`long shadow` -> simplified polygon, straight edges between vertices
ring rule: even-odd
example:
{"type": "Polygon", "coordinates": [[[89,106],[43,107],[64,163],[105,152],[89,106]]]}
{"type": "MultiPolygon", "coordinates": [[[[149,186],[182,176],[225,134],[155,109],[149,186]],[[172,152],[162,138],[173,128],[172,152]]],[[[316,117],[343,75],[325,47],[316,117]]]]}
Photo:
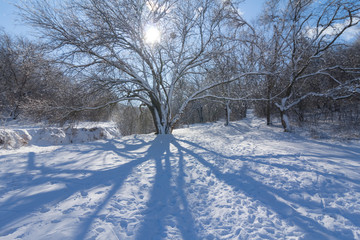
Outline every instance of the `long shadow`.
{"type": "MultiPolygon", "coordinates": [[[[337,190],[337,194],[344,193],[348,191],[348,187],[345,182],[350,182],[354,184],[353,189],[359,191],[360,189],[360,181],[348,177],[330,173],[318,171],[316,167],[312,165],[312,170],[302,168],[300,165],[290,165],[282,164],[274,162],[265,161],[265,159],[274,158],[282,158],[295,159],[299,156],[296,154],[286,154],[251,156],[227,156],[208,149],[192,142],[184,140],[178,140],[178,141],[186,144],[198,149],[200,149],[209,154],[218,156],[223,159],[227,159],[232,160],[237,159],[245,162],[245,161],[269,166],[288,170],[292,172],[296,172],[300,173],[305,172],[309,172],[314,173],[327,179],[332,179],[338,182],[337,190]]],[[[333,213],[341,215],[347,219],[355,225],[359,225],[360,219],[360,214],[355,213],[351,212],[342,211],[337,209],[326,207],[326,213],[332,214],[333,213]]],[[[321,186],[314,189],[308,189],[306,190],[308,194],[313,195],[323,191],[327,186],[321,186]]],[[[293,192],[290,191],[284,194],[284,192],[274,188],[272,188],[272,192],[285,199],[289,197],[287,196],[293,192]]],[[[309,208],[318,210],[319,206],[310,206],[308,201],[303,199],[304,200],[298,199],[297,204],[301,205],[305,205],[309,208]]],[[[302,156],[311,157],[320,157],[313,155],[306,155],[302,154],[302,156]]],[[[260,174],[252,170],[247,170],[252,172],[255,174],[260,174]]],[[[327,192],[328,188],[324,191],[327,192]]],[[[332,163],[338,165],[338,163],[332,163]]],[[[293,190],[297,192],[297,189],[293,190]]]]}
{"type": "MultiPolygon", "coordinates": [[[[127,140],[118,140],[112,139],[108,140],[104,143],[93,142],[87,143],[87,145],[93,147],[88,150],[81,150],[81,154],[84,155],[91,152],[100,151],[112,152],[121,157],[128,158],[132,158],[131,153],[144,147],[151,144],[144,141],[145,140],[135,138],[136,142],[135,143],[133,139],[127,140]]],[[[75,147],[78,144],[74,144],[75,147]]]]}
{"type": "Polygon", "coordinates": [[[135,238],[139,240],[148,239],[161,239],[166,237],[166,226],[169,225],[168,219],[175,216],[177,225],[182,235],[183,239],[190,239],[188,240],[198,239],[194,229],[194,221],[190,213],[184,191],[184,163],[183,154],[179,152],[179,169],[176,186],[171,186],[172,172],[173,172],[170,160],[170,157],[174,157],[170,150],[170,143],[176,145],[174,136],[170,135],[171,136],[159,136],[163,139],[161,148],[159,148],[159,155],[163,154],[163,155],[155,159],[156,167],[156,173],[153,188],[151,193],[151,197],[148,202],[148,208],[144,212],[144,219],[135,238]]]}
{"type": "Polygon", "coordinates": [[[171,177],[170,150],[170,142],[167,138],[171,136],[157,136],[160,140],[158,148],[158,156],[154,158],[156,166],[156,173],[152,191],[151,193],[151,197],[147,203],[148,207],[144,213],[145,216],[141,226],[137,234],[136,239],[155,239],[165,233],[165,225],[166,227],[165,219],[169,213],[168,210],[171,199],[170,193],[171,189],[170,185],[171,177]]]}
{"type": "MultiPolygon", "coordinates": [[[[179,145],[178,148],[185,153],[193,157],[206,167],[210,169],[215,176],[220,180],[233,187],[234,190],[243,192],[254,199],[258,200],[271,209],[285,220],[299,227],[304,230],[306,234],[305,239],[338,239],[336,238],[343,239],[353,238],[350,232],[345,233],[341,232],[331,231],[312,219],[302,215],[295,210],[285,202],[279,200],[279,190],[276,189],[263,184],[252,177],[248,174],[248,170],[245,165],[238,174],[232,173],[224,173],[212,164],[205,160],[206,159],[199,154],[179,145]]],[[[204,150],[204,148],[194,143],[191,143],[192,147],[204,150]]],[[[282,194],[282,198],[286,200],[286,194],[282,194]]],[[[217,154],[213,152],[212,154],[217,154]]]]}
{"type": "MultiPolygon", "coordinates": [[[[29,214],[49,204],[53,205],[66,199],[78,192],[82,192],[103,184],[112,185],[105,197],[91,214],[83,218],[76,235],[75,239],[84,239],[89,231],[93,222],[116,193],[120,189],[124,182],[137,166],[147,161],[155,161],[156,171],[153,187],[147,209],[143,212],[144,220],[139,229],[136,239],[157,239],[165,236],[168,217],[175,217],[183,239],[198,239],[195,228],[195,224],[187,201],[185,192],[184,169],[186,165],[184,155],[192,156],[204,166],[210,169],[218,179],[233,187],[237,191],[241,191],[267,206],[284,219],[302,228],[307,234],[306,239],[331,239],[336,237],[349,238],[348,233],[341,233],[327,229],[312,219],[302,215],[283,201],[279,200],[279,197],[289,202],[294,200],[288,200],[288,194],[281,190],[263,184],[255,179],[250,175],[251,171],[244,166],[238,173],[224,173],[213,164],[207,161],[205,155],[212,155],[218,158],[247,161],[264,164],[270,164],[260,160],[268,156],[228,156],[212,151],[192,142],[176,139],[172,136],[159,136],[150,142],[127,142],[109,141],[103,144],[95,143],[91,145],[98,151],[104,151],[113,152],[119,156],[130,159],[137,158],[114,168],[100,171],[84,170],[58,169],[53,167],[37,166],[35,153],[28,153],[26,173],[18,179],[14,176],[14,181],[22,180],[21,189],[35,187],[41,184],[52,182],[64,184],[66,188],[59,189],[23,197],[16,195],[8,199],[0,205],[0,235],[6,235],[16,230],[9,226],[29,214]],[[170,149],[171,144],[177,148],[178,157],[178,174],[174,185],[171,184],[174,170],[170,160],[177,157],[170,149]],[[144,157],[136,158],[132,152],[143,148],[149,145],[144,157]],[[83,179],[58,177],[62,174],[87,174],[83,179]],[[34,181],[30,171],[36,171],[40,172],[34,181]],[[182,143],[191,146],[193,150],[183,147],[182,143]],[[194,153],[199,149],[203,153],[194,153]],[[115,145],[122,144],[122,148],[115,145]],[[54,173],[56,176],[47,176],[54,173]]],[[[275,167],[286,168],[292,171],[305,171],[301,167],[276,164],[275,167]]],[[[348,213],[344,216],[354,223],[358,220],[359,216],[348,213]]],[[[315,173],[329,177],[339,178],[339,176],[319,172],[315,173]]],[[[323,213],[338,213],[337,209],[326,209],[323,213]]],[[[300,206],[304,202],[297,202],[300,206]]],[[[351,181],[344,177],[343,180],[351,181]]],[[[78,153],[84,153],[80,149],[78,153]]]]}
{"type": "MultiPolygon", "coordinates": [[[[315,169],[308,170],[296,165],[291,165],[281,164],[274,162],[264,161],[260,159],[279,158],[284,158],[296,159],[300,155],[294,154],[280,154],[272,155],[274,154],[253,156],[245,155],[238,155],[228,156],[214,151],[194,143],[186,140],[181,139],[177,139],[178,142],[181,142],[203,151],[209,154],[217,156],[222,159],[235,160],[239,160],[252,162],[256,163],[270,166],[283,169],[286,169],[290,171],[303,172],[312,172],[322,176],[340,180],[348,181],[358,185],[360,185],[360,181],[344,176],[318,171],[316,166],[312,165],[310,166],[315,169]]],[[[301,154],[301,156],[306,157],[320,157],[317,155],[301,154]]],[[[324,155],[321,155],[323,159],[329,156],[324,155]]],[[[336,165],[343,166],[339,163],[331,163],[336,165]]]]}
{"type": "MultiPolygon", "coordinates": [[[[281,132],[283,131],[278,132],[270,131],[271,135],[276,139],[281,139],[286,141],[289,140],[293,142],[303,142],[305,141],[313,144],[316,145],[329,147],[333,149],[337,149],[337,151],[341,151],[342,153],[346,153],[357,161],[360,154],[360,146],[355,146],[340,145],[328,142],[322,141],[320,141],[303,136],[301,136],[293,132],[287,133],[281,132]]],[[[235,131],[241,134],[245,134],[249,132],[251,132],[252,128],[251,126],[244,126],[240,124],[234,123],[233,123],[228,126],[231,128],[235,131]]],[[[269,129],[274,129],[279,128],[276,126],[268,126],[269,129]]]]}
{"type": "MultiPolygon", "coordinates": [[[[145,157],[131,161],[112,169],[100,171],[82,170],[67,170],[55,169],[42,166],[36,166],[35,152],[28,153],[28,161],[27,170],[37,170],[41,172],[36,180],[32,180],[32,175],[19,177],[22,179],[25,177],[26,181],[22,183],[21,188],[26,189],[37,186],[42,183],[57,182],[65,185],[67,187],[47,192],[43,192],[29,196],[22,197],[16,195],[8,199],[0,205],[0,235],[6,235],[16,230],[14,227],[10,227],[15,221],[24,217],[29,214],[42,208],[47,204],[54,205],[68,198],[75,193],[84,191],[103,184],[109,184],[113,185],[111,189],[104,200],[90,216],[85,219],[78,232],[77,239],[83,239],[96,216],[106,204],[122,185],[124,181],[136,166],[155,157],[157,153],[159,141],[156,139],[150,142],[139,144],[136,148],[140,148],[147,145],[151,145],[145,157]],[[58,175],[64,174],[84,173],[90,175],[81,179],[75,178],[53,177],[46,176],[50,173],[55,173],[58,175]]],[[[115,147],[104,146],[104,151],[113,151],[120,154],[115,147]]],[[[13,181],[17,181],[16,177],[13,181]]],[[[126,151],[126,147],[123,149],[126,151]]],[[[126,153],[120,153],[123,155],[126,153]]]]}
{"type": "MultiPolygon", "coordinates": [[[[62,169],[64,162],[52,167],[41,166],[36,163],[36,155],[32,151],[28,155],[25,176],[13,176],[12,182],[22,181],[21,186],[17,186],[19,190],[38,186],[42,184],[57,183],[67,187],[26,196],[14,195],[0,204],[0,235],[4,236],[16,231],[16,227],[11,226],[17,221],[32,213],[45,208],[49,205],[53,206],[79,192],[83,193],[90,189],[103,184],[111,186],[106,195],[89,215],[84,216],[73,239],[85,239],[93,223],[100,213],[122,186],[127,177],[132,173],[134,168],[147,161],[155,161],[156,171],[154,183],[147,209],[144,213],[144,218],[137,235],[137,239],[151,239],[166,234],[166,227],[169,223],[165,220],[171,217],[175,217],[183,239],[198,239],[195,232],[193,219],[190,212],[184,191],[184,161],[183,152],[179,151],[178,174],[174,186],[171,185],[173,169],[169,158],[174,156],[170,150],[170,143],[175,141],[174,136],[158,136],[152,141],[147,143],[139,141],[133,145],[133,141],[128,143],[113,141],[108,141],[104,143],[90,143],[91,149],[98,151],[112,152],[124,158],[136,159],[114,168],[98,171],[90,170],[62,169]],[[131,153],[143,148],[149,145],[144,157],[140,158],[136,157],[139,152],[131,153]],[[68,177],[60,177],[65,174],[71,175],[80,174],[86,175],[82,178],[68,177]],[[33,179],[35,171],[37,178],[33,179]],[[120,144],[123,148],[115,146],[120,144]]],[[[91,151],[76,150],[75,145],[71,151],[77,151],[81,154],[91,151]]]]}
{"type": "Polygon", "coordinates": [[[182,207],[180,209],[179,205],[177,205],[178,207],[177,212],[179,213],[177,216],[177,221],[180,223],[186,223],[180,226],[180,230],[182,234],[183,239],[187,239],[192,240],[199,239],[196,232],[194,227],[195,223],[190,211],[186,196],[184,189],[185,185],[185,179],[184,181],[185,174],[184,169],[185,165],[184,154],[179,147],[179,143],[174,139],[173,144],[177,149],[179,154],[178,172],[177,183],[177,193],[179,197],[181,202],[180,202],[182,207]]]}
{"type": "MultiPolygon", "coordinates": [[[[130,173],[133,168],[143,162],[151,160],[155,160],[157,167],[157,172],[160,168],[159,163],[164,154],[164,149],[166,149],[166,141],[164,141],[163,136],[157,136],[147,151],[147,154],[142,158],[135,161],[138,163],[126,171],[126,174],[122,174],[117,177],[115,182],[111,189],[105,198],[102,202],[90,216],[85,220],[80,228],[79,234],[75,238],[81,240],[85,238],[92,224],[100,212],[107,204],[120,188],[130,173]]],[[[166,164],[166,168],[170,168],[169,163],[167,158],[166,164]]],[[[117,152],[117,149],[113,149],[113,151],[117,152]]],[[[167,180],[166,178],[161,180],[167,180]]],[[[169,181],[165,182],[165,184],[169,181]]]]}

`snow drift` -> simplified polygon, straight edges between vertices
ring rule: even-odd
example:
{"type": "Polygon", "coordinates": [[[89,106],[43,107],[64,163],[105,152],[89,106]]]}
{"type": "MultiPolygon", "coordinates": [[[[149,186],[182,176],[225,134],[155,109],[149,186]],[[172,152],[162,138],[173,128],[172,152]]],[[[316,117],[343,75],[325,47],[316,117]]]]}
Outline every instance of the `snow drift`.
{"type": "Polygon", "coordinates": [[[14,149],[29,145],[47,146],[52,145],[58,145],[74,143],[83,143],[103,139],[111,139],[120,137],[120,132],[115,124],[104,123],[104,124],[99,123],[97,124],[84,123],[74,126],[69,126],[61,128],[57,127],[32,128],[28,129],[0,129],[0,148],[9,149],[14,149]]]}

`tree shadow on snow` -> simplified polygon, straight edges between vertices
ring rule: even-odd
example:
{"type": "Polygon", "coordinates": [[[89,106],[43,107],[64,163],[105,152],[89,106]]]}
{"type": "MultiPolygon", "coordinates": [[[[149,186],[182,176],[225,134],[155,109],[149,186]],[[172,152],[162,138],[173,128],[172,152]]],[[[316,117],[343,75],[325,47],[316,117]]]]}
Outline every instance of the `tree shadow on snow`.
{"type": "MultiPolygon", "coordinates": [[[[28,153],[26,171],[23,175],[11,175],[13,183],[19,183],[17,189],[28,189],[35,188],[43,184],[54,183],[67,186],[61,188],[33,194],[29,196],[21,196],[21,194],[14,194],[0,205],[0,236],[5,236],[16,231],[17,227],[12,225],[37,211],[44,212],[49,211],[48,207],[52,207],[78,193],[85,194],[87,190],[100,186],[111,186],[105,196],[91,213],[80,217],[81,221],[73,239],[86,239],[92,225],[102,211],[118,191],[135,168],[146,161],[155,161],[156,171],[151,197],[147,204],[147,209],[142,213],[144,217],[136,237],[138,239],[156,239],[166,235],[166,226],[175,227],[171,222],[171,216],[176,220],[176,224],[182,235],[183,239],[197,239],[194,227],[194,221],[190,213],[183,188],[184,182],[184,159],[181,152],[179,155],[177,180],[174,185],[170,185],[173,169],[170,162],[170,157],[174,155],[170,151],[170,142],[175,141],[174,136],[157,136],[153,141],[147,142],[139,141],[127,143],[123,141],[116,141],[110,140],[103,143],[88,143],[94,147],[89,150],[77,150],[81,155],[95,151],[113,152],[119,156],[130,159],[130,161],[114,168],[103,170],[84,170],[60,169],[55,167],[63,167],[74,162],[61,163],[53,167],[40,166],[36,161],[36,154],[32,152],[28,153]],[[143,158],[138,158],[136,151],[140,150],[149,145],[143,158]],[[81,175],[85,177],[60,177],[65,174],[72,175],[81,175]]],[[[11,188],[7,185],[6,189],[11,188]]]]}
{"type": "Polygon", "coordinates": [[[151,198],[148,202],[148,208],[144,213],[144,219],[136,237],[137,240],[150,239],[165,239],[167,235],[167,226],[171,228],[176,226],[179,230],[183,239],[187,239],[191,240],[198,239],[194,227],[194,221],[190,212],[184,189],[184,160],[183,153],[179,151],[178,162],[178,172],[176,180],[172,186],[171,181],[172,175],[174,168],[171,163],[170,158],[176,156],[170,150],[170,144],[175,144],[175,138],[171,135],[166,136],[158,136],[165,141],[161,141],[162,146],[159,148],[163,154],[162,156],[155,159],[156,163],[156,171],[155,180],[151,194],[151,198]]]}
{"type": "MultiPolygon", "coordinates": [[[[17,174],[5,175],[11,178],[12,183],[4,189],[16,191],[16,190],[36,188],[43,184],[53,183],[67,186],[25,196],[20,193],[14,194],[0,204],[0,236],[5,236],[17,230],[12,225],[37,211],[44,212],[48,211],[47,206],[54,206],[78,193],[84,193],[88,190],[99,186],[109,186],[106,196],[96,206],[91,213],[81,217],[81,221],[73,239],[85,239],[90,230],[93,223],[123,185],[125,181],[137,166],[148,161],[154,161],[156,169],[154,181],[146,209],[142,213],[143,219],[135,236],[136,239],[164,239],[170,231],[179,231],[183,239],[200,239],[190,210],[185,191],[185,174],[186,162],[185,157],[193,157],[202,165],[211,170],[217,179],[232,187],[235,191],[242,192],[255,200],[259,201],[288,222],[295,225],[304,230],[306,239],[347,239],[353,237],[351,232],[341,232],[329,230],[311,218],[300,214],[291,203],[319,211],[323,215],[339,214],[358,226],[360,215],[331,208],[322,208],[314,203],[301,200],[294,200],[289,197],[290,192],[284,189],[280,189],[264,184],[254,178],[254,174],[261,174],[249,168],[244,164],[240,171],[233,173],[223,173],[219,167],[209,161],[208,157],[215,159],[236,160],[258,164],[268,164],[277,168],[285,168],[290,171],[300,172],[309,170],[304,169],[300,166],[277,163],[269,163],[266,159],[271,157],[290,158],[296,157],[295,155],[267,156],[226,156],[189,141],[177,139],[171,135],[157,136],[154,140],[147,142],[140,139],[117,141],[111,140],[104,142],[99,142],[88,144],[93,147],[88,150],[74,149],[81,155],[95,151],[107,153],[113,152],[118,156],[128,160],[128,162],[112,168],[103,170],[71,170],[68,165],[77,160],[61,163],[53,167],[40,166],[36,161],[36,153],[30,152],[27,156],[26,172],[22,175],[17,174]],[[63,177],[64,173],[71,176],[80,175],[84,177],[63,177]],[[145,156],[138,158],[139,150],[145,156]],[[65,166],[69,169],[59,168],[65,166]]],[[[359,181],[315,170],[316,175],[321,175],[327,179],[334,178],[359,185],[359,181]]],[[[325,189],[316,189],[321,192],[325,189]]]]}
{"type": "MultiPolygon", "coordinates": [[[[19,189],[25,190],[38,187],[42,184],[56,183],[67,186],[59,189],[44,191],[27,196],[23,196],[20,194],[14,194],[0,205],[0,236],[4,236],[16,231],[16,228],[11,225],[17,221],[24,218],[34,212],[39,211],[44,212],[48,211],[46,207],[48,205],[54,206],[62,201],[67,199],[74,194],[79,193],[86,194],[86,190],[105,184],[112,187],[106,196],[90,216],[84,217],[76,238],[74,239],[84,239],[92,223],[98,214],[122,185],[125,180],[135,167],[157,156],[157,139],[147,143],[129,144],[122,142],[125,145],[123,153],[118,149],[113,141],[108,141],[104,144],[100,143],[92,143],[97,145],[98,150],[115,152],[117,154],[126,157],[132,151],[150,145],[147,154],[142,158],[138,158],[130,161],[117,167],[105,170],[77,170],[52,168],[36,165],[36,155],[32,151],[28,155],[26,173],[12,176],[12,183],[16,183],[19,189]],[[60,177],[64,174],[72,175],[77,174],[85,174],[85,177],[80,178],[76,177],[72,178],[60,177]],[[35,176],[32,172],[36,171],[35,176]]],[[[7,186],[6,189],[10,189],[15,187],[7,186]]],[[[79,153],[84,153],[80,149],[79,153]]]]}
{"type": "MultiPolygon", "coordinates": [[[[283,189],[278,189],[264,184],[253,177],[252,174],[262,174],[248,168],[245,163],[239,172],[231,173],[223,173],[218,167],[206,160],[209,156],[215,159],[226,159],[252,162],[266,164],[262,161],[258,160],[259,156],[250,157],[238,156],[225,156],[203,147],[195,143],[178,139],[176,147],[185,154],[191,156],[213,173],[217,179],[232,187],[236,191],[241,191],[246,195],[260,202],[271,209],[283,219],[288,222],[297,226],[305,232],[304,239],[351,239],[354,237],[351,231],[344,230],[343,232],[328,229],[311,218],[301,214],[295,210],[293,203],[314,210],[323,215],[327,214],[329,215],[338,214],[344,217],[358,227],[360,220],[360,215],[332,208],[324,208],[317,203],[301,201],[295,201],[289,198],[290,191],[283,189]],[[191,146],[191,151],[189,147],[183,147],[184,144],[191,146]]],[[[275,167],[286,168],[291,171],[308,171],[299,167],[287,166],[280,164],[275,164],[275,167]]],[[[326,178],[339,178],[337,176],[316,171],[316,174],[322,175],[326,178]]],[[[360,182],[344,177],[343,180],[360,184],[360,182]]],[[[327,192],[327,189],[318,189],[321,191],[327,192]]]]}

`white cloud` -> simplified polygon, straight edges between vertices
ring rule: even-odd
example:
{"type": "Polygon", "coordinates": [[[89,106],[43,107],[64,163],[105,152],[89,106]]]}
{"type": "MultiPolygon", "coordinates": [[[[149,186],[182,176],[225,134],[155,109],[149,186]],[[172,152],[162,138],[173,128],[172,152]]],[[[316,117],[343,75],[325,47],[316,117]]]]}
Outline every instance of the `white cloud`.
{"type": "Polygon", "coordinates": [[[346,30],[343,35],[344,39],[348,41],[351,40],[355,39],[357,36],[359,39],[360,35],[360,26],[358,25],[356,26],[355,26],[346,30]]]}
{"type": "MultiPolygon", "coordinates": [[[[349,23],[349,21],[348,21],[341,23],[337,23],[327,28],[323,31],[321,35],[330,37],[340,33],[349,23]]],[[[343,40],[348,41],[352,40],[356,37],[360,35],[360,24],[353,26],[345,30],[341,37],[343,40]]],[[[318,34],[323,30],[320,28],[307,28],[306,31],[306,35],[311,38],[315,37],[318,34]]]]}

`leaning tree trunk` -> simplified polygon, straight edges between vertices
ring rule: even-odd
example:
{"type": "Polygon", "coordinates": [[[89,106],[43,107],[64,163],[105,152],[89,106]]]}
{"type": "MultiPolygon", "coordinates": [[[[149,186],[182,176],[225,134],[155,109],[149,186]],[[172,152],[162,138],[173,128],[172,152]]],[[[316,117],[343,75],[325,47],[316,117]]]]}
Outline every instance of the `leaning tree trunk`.
{"type": "Polygon", "coordinates": [[[290,121],[286,111],[288,111],[290,107],[287,103],[287,102],[292,95],[292,87],[295,80],[293,80],[286,90],[286,96],[281,99],[281,104],[274,104],[279,108],[280,112],[280,116],[282,125],[285,132],[290,132],[291,130],[290,121]]]}
{"type": "Polygon", "coordinates": [[[286,111],[282,110],[280,110],[280,112],[281,122],[285,132],[290,132],[291,130],[290,122],[287,113],[286,115],[286,111]]]}

